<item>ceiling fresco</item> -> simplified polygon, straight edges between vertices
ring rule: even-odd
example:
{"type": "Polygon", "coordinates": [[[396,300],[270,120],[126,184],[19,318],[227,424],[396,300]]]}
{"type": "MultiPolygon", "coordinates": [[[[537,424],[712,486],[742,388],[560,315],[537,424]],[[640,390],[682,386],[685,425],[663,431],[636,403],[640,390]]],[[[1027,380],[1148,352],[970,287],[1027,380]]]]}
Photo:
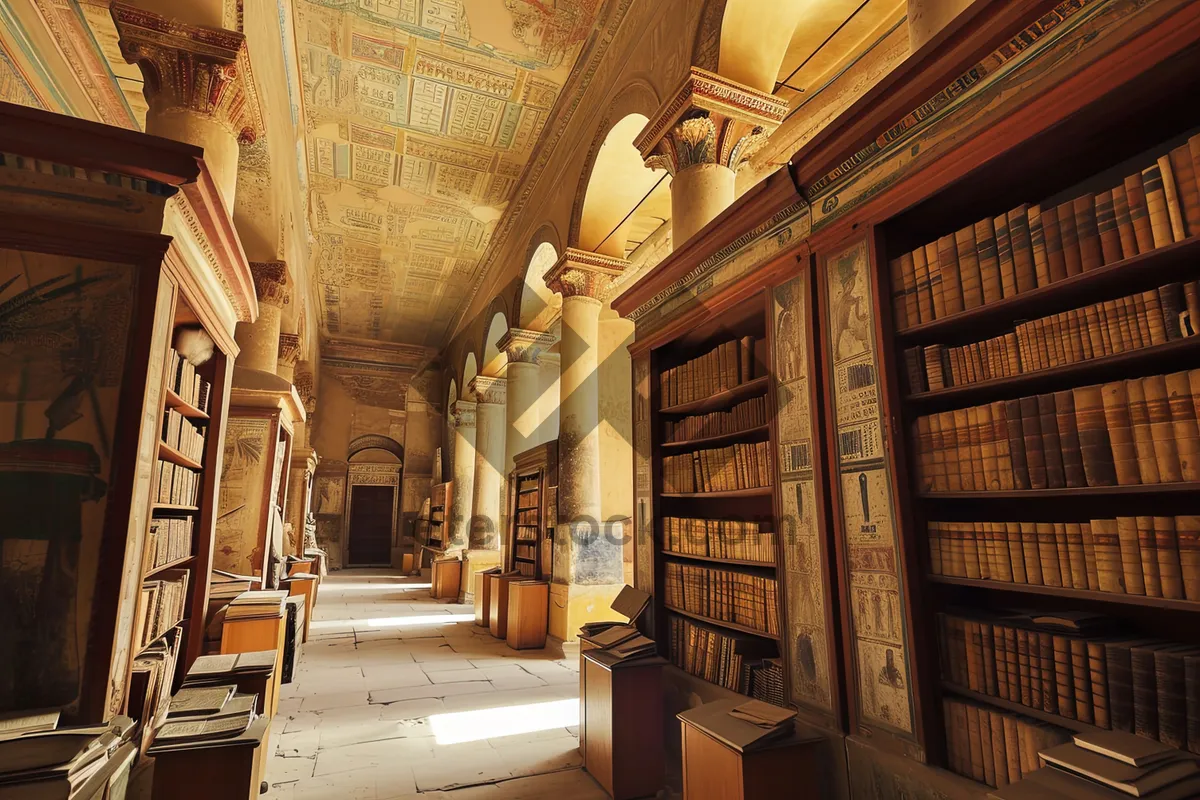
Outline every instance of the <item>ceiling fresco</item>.
{"type": "Polygon", "coordinates": [[[327,334],[420,344],[438,344],[475,277],[485,248],[594,22],[602,0],[297,0],[296,25],[308,139],[310,210],[316,240],[316,269],[322,324],[327,334]]]}

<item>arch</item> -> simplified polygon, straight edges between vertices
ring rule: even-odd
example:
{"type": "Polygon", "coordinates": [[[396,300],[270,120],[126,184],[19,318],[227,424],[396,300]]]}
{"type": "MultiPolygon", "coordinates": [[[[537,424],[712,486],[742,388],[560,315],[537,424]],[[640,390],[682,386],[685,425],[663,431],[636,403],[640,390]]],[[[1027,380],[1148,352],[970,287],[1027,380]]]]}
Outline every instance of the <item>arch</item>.
{"type": "Polygon", "coordinates": [[[464,400],[469,401],[473,399],[469,395],[469,389],[471,382],[478,374],[478,366],[476,357],[474,352],[467,353],[462,371],[462,380],[459,397],[464,400]]]}
{"type": "Polygon", "coordinates": [[[757,0],[711,0],[723,4],[719,41],[718,71],[721,76],[767,93],[774,92],[780,69],[802,13],[808,4],[803,0],[777,0],[769,5],[757,0]]]}
{"type": "Polygon", "coordinates": [[[518,307],[518,328],[544,331],[561,312],[562,297],[547,286],[544,276],[559,259],[560,252],[551,241],[542,241],[533,250],[527,261],[523,276],[518,307]]]}
{"type": "Polygon", "coordinates": [[[482,361],[481,374],[491,377],[496,377],[502,374],[507,364],[507,353],[499,348],[499,342],[509,330],[509,325],[500,298],[496,298],[492,305],[494,312],[489,311],[490,319],[481,347],[483,355],[482,361]]]}
{"type": "Polygon", "coordinates": [[[624,257],[624,232],[615,229],[662,176],[645,167],[633,141],[659,106],[658,94],[646,79],[634,78],[616,96],[598,127],[586,159],[573,206],[568,244],[581,249],[624,257]]]}
{"type": "Polygon", "coordinates": [[[368,434],[357,437],[349,443],[347,460],[352,460],[356,454],[369,450],[382,450],[394,455],[403,466],[404,460],[404,450],[402,445],[390,437],[376,434],[368,434]]]}

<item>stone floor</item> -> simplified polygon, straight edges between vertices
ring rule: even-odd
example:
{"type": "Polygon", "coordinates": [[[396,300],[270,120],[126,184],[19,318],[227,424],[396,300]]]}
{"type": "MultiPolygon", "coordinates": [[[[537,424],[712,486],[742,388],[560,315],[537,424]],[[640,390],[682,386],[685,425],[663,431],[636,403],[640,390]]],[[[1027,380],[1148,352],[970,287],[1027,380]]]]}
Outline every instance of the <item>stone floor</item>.
{"type": "Polygon", "coordinates": [[[562,650],[514,651],[473,624],[473,607],[432,601],[428,582],[387,570],[342,570],[325,579],[296,678],[283,688],[279,714],[271,726],[272,757],[267,768],[268,800],[390,800],[410,797],[425,800],[495,800],[549,798],[589,799],[607,797],[581,767],[577,736],[578,708],[577,652],[564,658],[562,650]]]}

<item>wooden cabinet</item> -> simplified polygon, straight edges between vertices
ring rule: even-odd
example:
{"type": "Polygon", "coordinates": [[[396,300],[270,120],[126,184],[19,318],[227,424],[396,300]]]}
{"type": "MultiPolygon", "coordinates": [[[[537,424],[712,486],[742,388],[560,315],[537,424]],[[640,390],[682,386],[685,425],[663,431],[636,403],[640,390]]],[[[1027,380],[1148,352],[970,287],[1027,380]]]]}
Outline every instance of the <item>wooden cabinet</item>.
{"type": "Polygon", "coordinates": [[[663,708],[663,667],[669,662],[657,657],[624,662],[614,659],[607,651],[591,650],[581,655],[582,701],[584,707],[580,736],[584,766],[592,777],[616,800],[652,797],[662,788],[664,781],[663,708]]]}
{"type": "Polygon", "coordinates": [[[509,530],[507,534],[505,562],[506,570],[519,572],[522,576],[548,581],[552,578],[553,562],[553,539],[557,518],[557,441],[540,445],[516,456],[514,469],[509,475],[509,530]]]}
{"type": "Polygon", "coordinates": [[[500,574],[498,575],[488,575],[485,579],[491,586],[490,590],[488,618],[491,635],[500,639],[506,639],[508,630],[509,606],[509,592],[511,583],[522,579],[519,574],[500,574]]]}
{"type": "Polygon", "coordinates": [[[155,758],[152,800],[256,800],[269,758],[267,735],[271,719],[260,716],[245,733],[232,740],[220,740],[186,748],[152,747],[148,753],[155,758]]]}
{"type": "Polygon", "coordinates": [[[459,594],[462,572],[462,561],[457,558],[449,557],[440,557],[433,560],[431,576],[431,596],[435,599],[456,599],[459,594]]]}
{"type": "Polygon", "coordinates": [[[542,581],[515,580],[509,584],[506,642],[511,649],[536,649],[545,647],[547,636],[549,593],[549,583],[542,581]]]}

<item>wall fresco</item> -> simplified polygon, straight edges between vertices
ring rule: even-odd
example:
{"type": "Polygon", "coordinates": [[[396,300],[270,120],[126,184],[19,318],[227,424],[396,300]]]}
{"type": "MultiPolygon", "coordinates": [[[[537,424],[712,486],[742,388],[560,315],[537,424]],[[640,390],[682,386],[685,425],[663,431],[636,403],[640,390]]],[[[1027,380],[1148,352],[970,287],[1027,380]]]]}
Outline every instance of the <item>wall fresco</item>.
{"type": "Polygon", "coordinates": [[[226,429],[213,560],[214,568],[249,575],[260,575],[266,556],[259,542],[262,506],[268,499],[264,495],[269,464],[271,421],[264,418],[230,418],[226,429]]]}

